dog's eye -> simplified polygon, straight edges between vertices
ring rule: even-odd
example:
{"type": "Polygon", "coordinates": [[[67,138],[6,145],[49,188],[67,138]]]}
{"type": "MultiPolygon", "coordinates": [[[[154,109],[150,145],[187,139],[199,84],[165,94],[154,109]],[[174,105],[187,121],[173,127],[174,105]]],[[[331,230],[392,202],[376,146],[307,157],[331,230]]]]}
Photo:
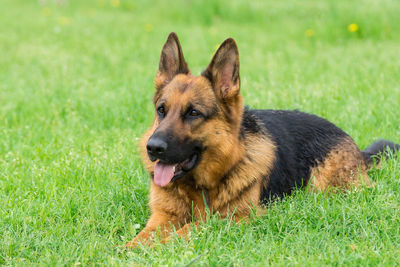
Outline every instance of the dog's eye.
{"type": "Polygon", "coordinates": [[[162,106],[161,106],[157,108],[157,113],[158,111],[159,116],[164,117],[165,113],[165,108],[162,106]]]}
{"type": "Polygon", "coordinates": [[[196,117],[200,115],[200,114],[197,110],[193,109],[189,111],[189,115],[193,117],[196,117]]]}

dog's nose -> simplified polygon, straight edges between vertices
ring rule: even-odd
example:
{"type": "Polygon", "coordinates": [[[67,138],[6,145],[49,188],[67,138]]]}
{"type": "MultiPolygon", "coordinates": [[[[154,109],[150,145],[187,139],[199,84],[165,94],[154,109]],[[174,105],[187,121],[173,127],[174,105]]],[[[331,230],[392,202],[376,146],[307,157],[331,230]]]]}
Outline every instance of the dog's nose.
{"type": "Polygon", "coordinates": [[[155,137],[151,137],[153,138],[150,138],[147,144],[147,149],[148,153],[152,156],[157,157],[161,156],[167,149],[167,143],[163,140],[161,138],[155,137]]]}

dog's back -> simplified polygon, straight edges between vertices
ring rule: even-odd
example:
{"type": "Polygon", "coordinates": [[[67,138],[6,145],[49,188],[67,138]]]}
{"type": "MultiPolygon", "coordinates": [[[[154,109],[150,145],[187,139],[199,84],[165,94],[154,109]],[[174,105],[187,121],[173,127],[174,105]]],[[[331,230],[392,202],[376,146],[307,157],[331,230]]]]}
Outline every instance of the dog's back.
{"type": "Polygon", "coordinates": [[[283,196],[285,194],[290,194],[293,189],[297,187],[303,187],[309,182],[312,169],[322,164],[332,150],[349,143],[355,155],[361,153],[356,146],[351,145],[352,141],[350,137],[343,131],[328,121],[317,116],[297,111],[275,110],[246,110],[244,120],[250,115],[258,118],[258,122],[265,126],[268,137],[272,139],[276,146],[274,166],[269,177],[268,185],[263,191],[261,197],[264,203],[271,198],[283,196]]]}
{"type": "Polygon", "coordinates": [[[387,147],[394,152],[400,147],[390,141],[380,140],[364,151],[360,151],[350,136],[332,123],[317,116],[298,111],[278,110],[246,110],[243,119],[243,127],[254,128],[254,124],[263,125],[257,127],[265,127],[264,135],[271,139],[276,146],[274,165],[267,182],[261,193],[260,200],[265,204],[271,199],[292,193],[293,189],[309,185],[323,191],[329,187],[336,187],[347,188],[351,185],[357,185],[361,180],[367,184],[370,184],[366,171],[370,164],[373,157],[384,151],[387,147]]]}

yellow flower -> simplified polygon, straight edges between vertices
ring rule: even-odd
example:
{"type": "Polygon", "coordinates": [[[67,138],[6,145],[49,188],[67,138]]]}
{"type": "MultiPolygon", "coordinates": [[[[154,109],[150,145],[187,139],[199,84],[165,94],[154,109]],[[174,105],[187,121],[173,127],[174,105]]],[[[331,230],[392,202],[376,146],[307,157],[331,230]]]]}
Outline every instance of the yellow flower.
{"type": "Polygon", "coordinates": [[[145,24],[144,26],[144,30],[147,32],[152,32],[154,28],[154,26],[153,25],[148,23],[149,24],[145,24]]]}
{"type": "Polygon", "coordinates": [[[355,32],[359,30],[359,26],[358,25],[353,23],[354,24],[350,24],[348,27],[348,31],[351,32],[355,32]]]}
{"type": "Polygon", "coordinates": [[[305,32],[305,36],[310,37],[314,36],[315,34],[314,30],[310,29],[307,29],[305,32]]]}
{"type": "Polygon", "coordinates": [[[58,20],[59,24],[64,25],[68,25],[72,23],[72,19],[68,17],[64,16],[62,16],[58,18],[58,20]]]}
{"type": "Polygon", "coordinates": [[[120,6],[121,3],[120,0],[110,0],[110,2],[111,6],[115,8],[120,6]]]}
{"type": "Polygon", "coordinates": [[[45,7],[44,9],[43,7],[42,14],[45,16],[49,16],[51,13],[51,9],[47,7],[45,7]]]}

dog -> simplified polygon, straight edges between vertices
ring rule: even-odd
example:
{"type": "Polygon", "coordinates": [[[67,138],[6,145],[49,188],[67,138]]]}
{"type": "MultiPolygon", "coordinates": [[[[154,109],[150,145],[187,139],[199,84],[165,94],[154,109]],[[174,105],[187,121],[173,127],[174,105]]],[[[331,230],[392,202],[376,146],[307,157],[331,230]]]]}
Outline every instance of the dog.
{"type": "Polygon", "coordinates": [[[252,209],[262,212],[271,200],[287,195],[297,188],[307,186],[310,190],[346,189],[364,184],[371,185],[366,171],[374,162],[373,158],[389,149],[394,152],[399,149],[399,145],[385,140],[377,141],[364,151],[359,149],[350,136],[330,122],[317,116],[298,111],[276,110],[251,110],[245,107],[240,92],[239,57],[237,45],[232,38],[225,40],[217,50],[206,70],[199,76],[192,75],[184,58],[181,46],[176,33],[171,33],[163,47],[155,82],[155,93],[153,99],[155,107],[155,117],[151,128],[144,134],[140,144],[143,163],[151,177],[150,188],[150,201],[151,215],[144,229],[126,246],[132,248],[140,243],[149,244],[155,235],[162,239],[168,239],[175,228],[178,235],[187,236],[195,218],[195,224],[207,218],[206,209],[223,217],[232,214],[234,220],[239,221],[248,216],[252,209]]]}

